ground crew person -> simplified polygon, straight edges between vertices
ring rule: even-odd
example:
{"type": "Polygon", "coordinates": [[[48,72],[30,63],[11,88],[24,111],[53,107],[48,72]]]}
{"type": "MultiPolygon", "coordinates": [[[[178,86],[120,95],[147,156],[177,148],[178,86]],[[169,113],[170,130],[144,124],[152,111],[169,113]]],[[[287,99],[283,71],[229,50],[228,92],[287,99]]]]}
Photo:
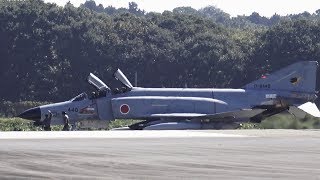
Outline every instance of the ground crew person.
{"type": "Polygon", "coordinates": [[[52,114],[50,110],[48,110],[48,114],[45,114],[45,119],[43,121],[42,126],[43,130],[47,131],[51,131],[51,124],[52,114]]]}
{"type": "Polygon", "coordinates": [[[62,130],[63,131],[69,131],[70,130],[69,119],[69,118],[66,112],[64,110],[62,113],[62,117],[64,122],[64,126],[62,130]]]}

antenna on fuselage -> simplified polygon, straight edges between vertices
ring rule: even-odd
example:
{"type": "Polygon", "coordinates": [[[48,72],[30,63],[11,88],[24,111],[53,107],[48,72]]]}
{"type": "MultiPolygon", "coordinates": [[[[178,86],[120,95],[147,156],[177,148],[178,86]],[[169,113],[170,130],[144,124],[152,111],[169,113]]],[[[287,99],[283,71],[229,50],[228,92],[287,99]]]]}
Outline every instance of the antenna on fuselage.
{"type": "Polygon", "coordinates": [[[138,79],[137,72],[135,72],[135,73],[135,87],[139,87],[137,85],[137,80],[138,82],[137,77],[138,79]]]}

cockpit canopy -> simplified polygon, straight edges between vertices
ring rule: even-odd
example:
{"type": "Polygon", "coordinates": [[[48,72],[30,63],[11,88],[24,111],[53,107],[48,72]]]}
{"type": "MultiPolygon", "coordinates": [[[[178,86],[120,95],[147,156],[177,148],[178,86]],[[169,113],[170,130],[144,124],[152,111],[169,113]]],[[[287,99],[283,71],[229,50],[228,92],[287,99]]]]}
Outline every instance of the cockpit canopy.
{"type": "Polygon", "coordinates": [[[119,68],[114,74],[114,77],[118,80],[124,85],[128,88],[131,89],[133,88],[133,86],[127,78],[122,72],[119,68]]]}
{"type": "Polygon", "coordinates": [[[74,102],[77,101],[81,101],[88,98],[87,94],[86,93],[82,93],[78,95],[70,100],[70,101],[74,102]]]}
{"type": "Polygon", "coordinates": [[[89,83],[95,87],[99,92],[106,91],[110,91],[110,88],[102,81],[97,77],[94,74],[90,73],[87,79],[89,83]]]}
{"type": "Polygon", "coordinates": [[[111,89],[101,80],[96,76],[94,74],[90,73],[87,79],[90,84],[94,86],[97,90],[97,92],[93,92],[90,98],[91,99],[93,99],[106,96],[106,95],[111,93],[116,94],[124,93],[131,90],[133,87],[133,86],[127,78],[121,71],[119,68],[114,74],[114,77],[122,83],[125,87],[118,88],[114,88],[111,92],[111,89]]]}

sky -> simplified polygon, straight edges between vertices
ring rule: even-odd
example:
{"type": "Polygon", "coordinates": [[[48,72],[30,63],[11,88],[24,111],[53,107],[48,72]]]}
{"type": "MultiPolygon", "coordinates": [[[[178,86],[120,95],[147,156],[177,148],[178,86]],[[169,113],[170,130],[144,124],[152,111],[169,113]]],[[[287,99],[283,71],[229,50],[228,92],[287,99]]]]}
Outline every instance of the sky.
{"type": "MultiPolygon", "coordinates": [[[[197,9],[211,5],[221,9],[225,12],[229,14],[234,17],[238,15],[249,15],[253,12],[258,12],[262,16],[270,17],[276,13],[280,15],[295,14],[301,13],[307,11],[312,14],[313,13],[320,8],[320,0],[95,0],[96,4],[101,4],[105,7],[110,6],[110,5],[117,8],[122,7],[128,7],[128,2],[136,2],[139,8],[144,10],[148,12],[162,12],[165,10],[170,10],[170,11],[176,7],[187,6],[197,9]]],[[[45,0],[43,1],[48,2],[55,3],[63,7],[69,0],[45,0]]],[[[86,1],[85,0],[71,0],[70,1],[74,6],[78,6],[86,1]]]]}

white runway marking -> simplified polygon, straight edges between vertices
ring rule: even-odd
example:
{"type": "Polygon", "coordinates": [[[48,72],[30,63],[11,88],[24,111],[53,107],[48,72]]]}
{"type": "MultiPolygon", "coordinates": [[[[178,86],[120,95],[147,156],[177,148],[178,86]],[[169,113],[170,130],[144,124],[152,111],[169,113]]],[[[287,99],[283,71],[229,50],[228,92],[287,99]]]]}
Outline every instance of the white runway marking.
{"type": "Polygon", "coordinates": [[[20,132],[22,131],[14,132],[0,132],[0,139],[54,139],[83,138],[183,138],[206,137],[248,137],[250,136],[242,135],[227,134],[219,133],[215,133],[207,131],[190,131],[186,130],[180,131],[171,130],[166,131],[164,130],[158,131],[154,130],[149,131],[143,130],[145,131],[68,131],[70,132],[62,131],[38,131],[20,132]]]}

